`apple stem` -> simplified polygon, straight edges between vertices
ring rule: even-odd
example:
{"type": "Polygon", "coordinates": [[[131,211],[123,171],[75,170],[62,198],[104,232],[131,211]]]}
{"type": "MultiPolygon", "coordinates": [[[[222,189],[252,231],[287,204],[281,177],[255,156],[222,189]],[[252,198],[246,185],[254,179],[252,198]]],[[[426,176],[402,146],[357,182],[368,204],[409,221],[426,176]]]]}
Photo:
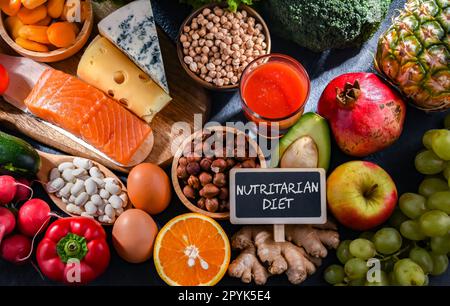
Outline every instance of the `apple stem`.
{"type": "Polygon", "coordinates": [[[372,186],[368,191],[364,192],[364,197],[367,198],[371,197],[374,192],[375,192],[378,187],[378,184],[376,184],[372,186]]]}

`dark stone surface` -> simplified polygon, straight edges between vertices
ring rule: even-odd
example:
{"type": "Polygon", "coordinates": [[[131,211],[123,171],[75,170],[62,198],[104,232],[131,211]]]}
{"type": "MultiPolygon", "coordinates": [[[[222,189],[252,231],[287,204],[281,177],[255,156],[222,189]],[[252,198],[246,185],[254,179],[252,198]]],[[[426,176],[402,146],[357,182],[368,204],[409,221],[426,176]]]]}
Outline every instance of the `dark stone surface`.
{"type": "MultiPolygon", "coordinates": [[[[310,76],[312,83],[310,96],[306,109],[315,110],[318,99],[324,87],[332,78],[345,72],[362,71],[373,71],[372,64],[377,38],[388,25],[396,9],[400,8],[405,0],[394,0],[389,13],[379,31],[366,43],[360,48],[327,51],[319,54],[303,49],[292,43],[273,36],[273,52],[285,53],[297,59],[304,65],[310,76]]],[[[395,144],[386,150],[370,156],[364,159],[377,163],[388,171],[396,183],[400,194],[407,191],[416,192],[419,182],[424,178],[414,168],[414,156],[422,148],[421,137],[426,130],[441,127],[445,113],[439,113],[427,114],[409,106],[403,134],[395,144]]],[[[136,265],[126,263],[118,257],[112,247],[112,258],[108,270],[91,285],[164,285],[163,281],[159,277],[151,260],[145,263],[136,265]]],[[[153,8],[158,22],[173,40],[176,36],[179,26],[190,10],[187,6],[178,4],[178,0],[152,0],[153,8]]],[[[30,264],[17,267],[0,260],[0,285],[55,285],[51,281],[42,279],[30,264]]],[[[212,103],[211,120],[222,122],[243,120],[238,93],[211,93],[212,103]]],[[[173,217],[188,211],[174,195],[172,202],[167,210],[154,218],[160,227],[173,217]]],[[[332,253],[317,272],[302,285],[325,285],[322,276],[323,268],[336,261],[336,256],[332,253]]],[[[332,153],[331,170],[342,163],[353,159],[343,154],[333,142],[332,153]]],[[[450,271],[439,277],[431,277],[430,281],[431,285],[450,285],[450,271]]],[[[270,278],[268,285],[289,285],[287,278],[283,275],[270,278]]],[[[242,285],[240,281],[227,276],[218,284],[223,285],[242,285]]],[[[230,236],[239,228],[227,222],[220,222],[230,236]]],[[[56,152],[22,135],[18,135],[29,141],[36,147],[42,150],[56,152]]],[[[356,238],[356,233],[341,229],[342,238],[356,238]]],[[[49,200],[40,188],[36,188],[36,196],[49,200]]],[[[13,130],[6,131],[17,135],[13,130]]],[[[107,228],[108,233],[112,230],[107,228]]]]}

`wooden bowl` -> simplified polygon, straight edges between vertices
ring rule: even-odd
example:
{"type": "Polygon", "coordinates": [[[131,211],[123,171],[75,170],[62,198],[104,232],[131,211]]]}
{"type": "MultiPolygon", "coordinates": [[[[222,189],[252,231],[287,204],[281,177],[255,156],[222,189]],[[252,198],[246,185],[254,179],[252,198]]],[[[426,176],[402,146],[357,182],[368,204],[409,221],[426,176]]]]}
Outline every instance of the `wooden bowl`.
{"type": "MultiPolygon", "coordinates": [[[[189,144],[197,137],[201,136],[204,131],[221,131],[224,133],[231,133],[239,135],[245,134],[245,133],[237,129],[229,127],[219,126],[215,126],[213,127],[208,127],[194,133],[185,139],[174,156],[172,164],[171,173],[172,184],[177,195],[180,200],[187,208],[193,212],[200,213],[210,217],[214,219],[221,220],[225,220],[229,219],[230,215],[229,211],[225,212],[218,212],[214,213],[201,209],[187,198],[182,191],[181,186],[179,180],[177,176],[177,171],[178,163],[180,158],[183,154],[184,148],[189,144]]],[[[248,137],[246,137],[251,147],[256,149],[261,168],[265,168],[267,167],[265,158],[263,152],[255,141],[248,137]]]]}
{"type": "MultiPolygon", "coordinates": [[[[38,151],[39,155],[41,159],[41,167],[38,173],[37,172],[37,177],[41,183],[45,186],[45,184],[49,182],[49,177],[50,171],[54,168],[58,167],[58,165],[64,162],[73,162],[74,156],[51,154],[40,151],[38,151]]],[[[123,192],[127,193],[127,188],[117,176],[107,168],[100,164],[93,161],[93,165],[99,168],[100,171],[107,177],[111,177],[116,178],[123,192]]],[[[44,186],[45,191],[46,191],[50,198],[55,204],[59,208],[67,214],[74,217],[81,217],[79,216],[68,212],[66,208],[67,204],[64,203],[61,198],[52,193],[48,193],[44,186]]],[[[124,209],[124,211],[131,208],[131,201],[128,199],[127,205],[124,209]]],[[[106,226],[110,226],[115,223],[104,223],[99,221],[95,218],[99,223],[106,226]]]]}
{"type": "Polygon", "coordinates": [[[18,45],[10,36],[5,27],[3,19],[6,14],[0,13],[0,35],[7,44],[16,52],[25,57],[27,57],[39,62],[55,62],[60,61],[66,59],[70,57],[76,53],[85,45],[88,40],[93,28],[94,21],[94,17],[92,5],[91,0],[86,0],[88,7],[88,15],[78,35],[74,44],[69,47],[65,48],[61,48],[47,52],[37,52],[28,50],[18,45]]]}
{"type": "MultiPolygon", "coordinates": [[[[183,32],[183,28],[187,25],[191,23],[192,19],[201,13],[203,9],[208,8],[212,9],[217,6],[224,8],[228,6],[226,2],[220,3],[214,3],[203,6],[196,10],[184,20],[179,30],[176,43],[177,47],[177,52],[179,60],[181,65],[189,76],[196,82],[203,87],[210,90],[217,91],[230,91],[237,90],[239,86],[239,81],[236,85],[231,85],[217,86],[202,79],[196,74],[190,70],[188,66],[184,61],[183,47],[180,41],[180,37],[183,32]]],[[[265,41],[267,45],[266,55],[271,52],[271,38],[269,29],[265,21],[257,11],[250,7],[246,5],[241,4],[238,9],[247,11],[248,16],[255,18],[256,22],[261,24],[263,28],[263,33],[267,39],[265,41]]]]}

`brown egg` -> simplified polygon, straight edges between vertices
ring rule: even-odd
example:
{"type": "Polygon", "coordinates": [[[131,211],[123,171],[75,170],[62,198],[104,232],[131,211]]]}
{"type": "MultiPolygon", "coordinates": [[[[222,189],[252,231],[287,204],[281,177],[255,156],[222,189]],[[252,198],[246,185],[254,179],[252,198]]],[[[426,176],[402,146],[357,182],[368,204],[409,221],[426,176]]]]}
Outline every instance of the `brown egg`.
{"type": "Polygon", "coordinates": [[[157,226],[152,217],[142,210],[136,209],[128,209],[121,214],[115,222],[112,230],[113,246],[121,258],[131,263],[141,263],[146,261],[151,258],[153,250],[153,246],[158,230],[157,226]]]}
{"type": "Polygon", "coordinates": [[[169,205],[171,197],[171,187],[168,175],[159,167],[150,163],[143,163],[134,167],[129,173],[127,186],[129,198],[134,207],[141,209],[151,214],[159,214],[169,205]]]}

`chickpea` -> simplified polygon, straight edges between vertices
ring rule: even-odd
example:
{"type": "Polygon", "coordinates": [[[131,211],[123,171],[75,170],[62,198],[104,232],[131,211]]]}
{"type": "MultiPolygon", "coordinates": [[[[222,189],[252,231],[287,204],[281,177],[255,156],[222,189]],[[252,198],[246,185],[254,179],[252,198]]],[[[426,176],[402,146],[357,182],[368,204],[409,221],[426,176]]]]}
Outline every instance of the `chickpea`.
{"type": "Polygon", "coordinates": [[[211,71],[215,70],[216,66],[215,68],[215,64],[210,62],[211,63],[206,64],[206,68],[211,71]]]}
{"type": "Polygon", "coordinates": [[[210,83],[214,80],[209,76],[207,76],[203,79],[206,81],[210,83]]]}
{"type": "Polygon", "coordinates": [[[207,64],[208,62],[208,56],[206,55],[202,55],[201,59],[201,63],[203,64],[207,64]]]}
{"type": "Polygon", "coordinates": [[[216,15],[217,16],[214,16],[212,20],[213,22],[213,23],[217,24],[220,23],[221,18],[220,17],[216,15]]]}
{"type": "Polygon", "coordinates": [[[202,66],[200,70],[202,74],[202,75],[206,76],[207,72],[208,74],[208,69],[204,66],[202,66]]]}
{"type": "Polygon", "coordinates": [[[191,42],[186,41],[182,43],[183,48],[189,48],[191,44],[189,43],[191,42]]]}
{"type": "Polygon", "coordinates": [[[192,30],[191,29],[189,26],[184,26],[183,28],[183,32],[188,33],[192,30]]]}
{"type": "Polygon", "coordinates": [[[217,79],[216,85],[219,86],[223,86],[224,84],[224,80],[222,79],[217,79]]]}
{"type": "Polygon", "coordinates": [[[196,72],[198,68],[197,63],[193,62],[189,65],[190,70],[194,72],[196,72]]]}
{"type": "Polygon", "coordinates": [[[200,47],[203,47],[206,41],[204,38],[201,38],[198,43],[200,47]]]}
{"type": "Polygon", "coordinates": [[[208,39],[207,41],[206,39],[205,45],[206,47],[210,48],[214,45],[213,41],[208,39]]]}
{"type": "Polygon", "coordinates": [[[214,54],[215,53],[219,51],[219,48],[217,46],[213,46],[212,48],[211,46],[211,50],[214,54]]]}
{"type": "Polygon", "coordinates": [[[214,40],[214,34],[210,33],[209,33],[205,35],[205,38],[208,40],[212,40],[210,41],[214,40]]]}
{"type": "Polygon", "coordinates": [[[224,78],[223,81],[224,81],[224,85],[229,85],[230,83],[230,79],[228,78],[224,78]]]}
{"type": "Polygon", "coordinates": [[[191,57],[195,57],[196,54],[194,50],[190,50],[189,52],[189,56],[191,57]]]}
{"type": "Polygon", "coordinates": [[[196,47],[198,47],[199,41],[198,40],[194,40],[193,42],[192,40],[191,46],[195,48],[196,47]]]}
{"type": "Polygon", "coordinates": [[[232,78],[231,76],[231,83],[235,84],[238,83],[239,80],[237,76],[233,76],[232,78]]]}
{"type": "Polygon", "coordinates": [[[184,58],[184,62],[188,65],[189,65],[193,62],[193,58],[190,56],[185,56],[184,58]]]}
{"type": "Polygon", "coordinates": [[[193,40],[198,40],[200,37],[198,33],[197,32],[193,34],[192,37],[193,40]]]}
{"type": "Polygon", "coordinates": [[[220,17],[221,16],[222,16],[224,12],[223,9],[222,9],[218,7],[217,6],[214,10],[214,14],[220,17]]]}
{"type": "Polygon", "coordinates": [[[202,12],[203,16],[207,16],[211,14],[211,10],[208,8],[204,8],[202,12]]]}
{"type": "Polygon", "coordinates": [[[197,22],[193,20],[192,24],[191,25],[191,29],[196,30],[198,29],[198,23],[197,22]]]}
{"type": "Polygon", "coordinates": [[[201,47],[195,47],[195,49],[194,49],[196,53],[196,54],[200,54],[201,52],[201,47]]]}
{"type": "Polygon", "coordinates": [[[211,33],[215,33],[213,34],[218,33],[218,28],[214,26],[211,30],[211,33]]]}
{"type": "Polygon", "coordinates": [[[198,33],[200,36],[200,37],[204,37],[206,34],[206,30],[207,29],[203,28],[199,30],[198,33]]]}

